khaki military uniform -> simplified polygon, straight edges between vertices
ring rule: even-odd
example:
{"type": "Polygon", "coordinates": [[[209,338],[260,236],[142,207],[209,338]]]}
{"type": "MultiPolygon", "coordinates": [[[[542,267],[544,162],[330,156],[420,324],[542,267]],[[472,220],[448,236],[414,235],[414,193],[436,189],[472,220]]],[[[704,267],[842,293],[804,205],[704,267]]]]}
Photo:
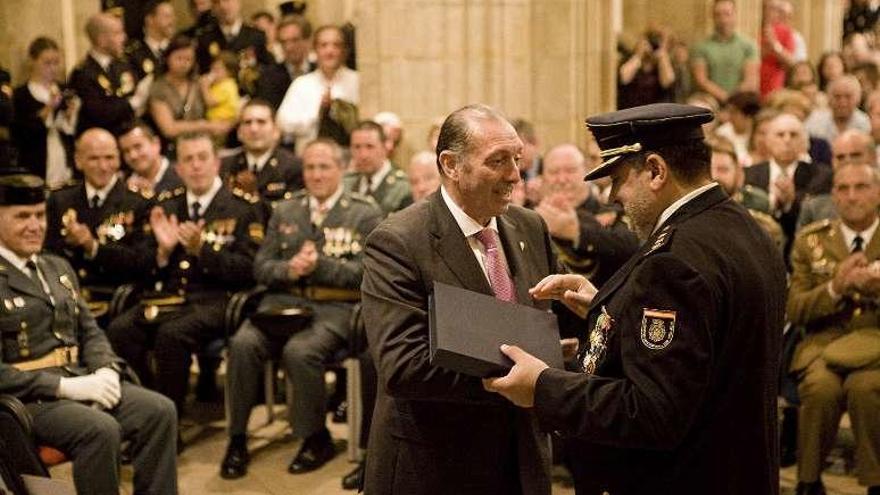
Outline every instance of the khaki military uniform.
{"type": "MultiPolygon", "coordinates": [[[[823,463],[833,443],[844,408],[849,412],[856,441],[856,471],[861,485],[880,485],[880,414],[880,366],[869,364],[858,369],[845,370],[828,364],[827,346],[859,329],[878,328],[878,305],[876,300],[859,294],[847,295],[834,299],[827,289],[840,264],[851,255],[840,228],[841,220],[824,220],[804,227],[794,242],[791,256],[792,272],[787,308],[788,317],[795,326],[804,329],[804,338],[797,346],[789,369],[799,380],[798,391],[802,402],[799,413],[798,460],[800,481],[811,482],[819,479],[823,463]]],[[[880,235],[875,234],[865,246],[864,254],[870,262],[880,258],[880,235]]],[[[852,353],[865,351],[853,347],[852,353]]]]}
{"type": "Polygon", "coordinates": [[[296,391],[293,407],[289,412],[294,436],[306,438],[324,428],[326,407],[323,373],[323,365],[348,344],[350,337],[350,318],[353,305],[360,297],[359,289],[363,272],[363,249],[367,236],[382,218],[382,212],[371,199],[358,194],[344,193],[322,219],[313,219],[309,207],[309,195],[301,190],[291,199],[278,203],[266,231],[266,238],[255,258],[254,271],[258,282],[270,289],[260,303],[259,311],[293,307],[308,307],[315,314],[309,327],[285,339],[273,338],[260,331],[248,319],[229,341],[228,392],[230,396],[230,435],[245,434],[251,408],[258,402],[263,364],[274,356],[281,356],[281,362],[296,391]],[[295,281],[288,276],[288,261],[299,252],[306,241],[313,241],[318,252],[317,267],[308,276],[295,281]]]}

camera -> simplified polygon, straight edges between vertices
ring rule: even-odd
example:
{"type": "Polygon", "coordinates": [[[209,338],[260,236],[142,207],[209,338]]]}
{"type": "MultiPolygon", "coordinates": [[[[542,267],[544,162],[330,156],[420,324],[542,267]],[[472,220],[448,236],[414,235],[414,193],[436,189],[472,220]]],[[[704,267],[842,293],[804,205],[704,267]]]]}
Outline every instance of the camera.
{"type": "Polygon", "coordinates": [[[663,39],[660,33],[655,31],[647,32],[646,38],[651,46],[653,52],[659,49],[662,44],[663,39]]]}

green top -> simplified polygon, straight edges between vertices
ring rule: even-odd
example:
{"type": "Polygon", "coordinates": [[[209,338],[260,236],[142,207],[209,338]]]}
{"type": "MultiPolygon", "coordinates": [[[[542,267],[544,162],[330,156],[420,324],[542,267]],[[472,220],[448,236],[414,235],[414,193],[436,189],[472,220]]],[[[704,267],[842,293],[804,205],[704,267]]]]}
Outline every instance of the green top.
{"type": "Polygon", "coordinates": [[[694,46],[691,53],[691,60],[704,60],[707,66],[708,78],[728,92],[735,92],[743,78],[743,68],[746,62],[757,59],[758,53],[754,42],[736,33],[727,40],[720,39],[716,34],[694,46]]]}

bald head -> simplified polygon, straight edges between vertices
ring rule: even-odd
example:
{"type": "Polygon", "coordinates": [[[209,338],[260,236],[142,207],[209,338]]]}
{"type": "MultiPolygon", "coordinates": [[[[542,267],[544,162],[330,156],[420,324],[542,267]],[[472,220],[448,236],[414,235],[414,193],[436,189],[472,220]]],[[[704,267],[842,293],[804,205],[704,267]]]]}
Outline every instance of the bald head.
{"type": "Polygon", "coordinates": [[[102,128],[93,128],[84,132],[76,142],[75,162],[77,169],[82,172],[87,183],[97,189],[102,189],[110,184],[120,167],[119,154],[116,141],[112,134],[102,128]]]}
{"type": "Polygon", "coordinates": [[[98,13],[88,19],[85,30],[94,50],[117,58],[122,56],[126,37],[123,24],[121,19],[113,15],[106,13],[98,13]]]}
{"type": "Polygon", "coordinates": [[[782,166],[786,166],[796,161],[801,152],[805,150],[807,145],[807,136],[803,123],[795,116],[789,113],[782,113],[771,120],[767,128],[766,141],[771,156],[782,166]]]}
{"type": "Polygon", "coordinates": [[[572,144],[561,144],[550,149],[543,157],[542,175],[548,193],[562,193],[568,196],[572,205],[577,205],[585,199],[588,189],[588,184],[583,180],[588,170],[585,156],[579,148],[572,144]]]}
{"type": "Polygon", "coordinates": [[[832,143],[833,168],[836,169],[845,164],[868,164],[872,166],[876,166],[876,160],[875,141],[871,136],[861,131],[853,129],[848,129],[836,137],[832,143]]]}

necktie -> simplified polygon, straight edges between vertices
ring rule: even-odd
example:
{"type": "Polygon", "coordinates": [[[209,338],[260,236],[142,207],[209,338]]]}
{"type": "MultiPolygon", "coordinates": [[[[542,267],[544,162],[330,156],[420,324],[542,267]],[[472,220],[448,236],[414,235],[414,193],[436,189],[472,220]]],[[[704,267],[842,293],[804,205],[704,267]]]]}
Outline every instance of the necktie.
{"type": "Polygon", "coordinates": [[[194,221],[198,221],[201,217],[201,206],[199,202],[198,201],[194,201],[191,206],[192,210],[192,218],[190,218],[194,221]]]}
{"type": "Polygon", "coordinates": [[[90,206],[91,208],[96,209],[100,207],[100,197],[98,194],[94,194],[91,199],[90,206]]]}
{"type": "Polygon", "coordinates": [[[41,291],[45,292],[43,284],[39,276],[37,266],[33,260],[28,260],[25,265],[27,268],[29,277],[36,285],[41,291]]]}
{"type": "Polygon", "coordinates": [[[864,240],[860,235],[856,235],[854,239],[853,238],[852,248],[851,252],[854,253],[863,251],[863,246],[864,240]]]}
{"type": "Polygon", "coordinates": [[[312,213],[312,222],[315,226],[320,227],[324,220],[329,209],[327,203],[322,203],[317,205],[316,209],[312,213]]]}
{"type": "Polygon", "coordinates": [[[362,174],[360,182],[359,192],[364,195],[369,195],[372,193],[371,182],[371,178],[362,174]]]}
{"type": "Polygon", "coordinates": [[[508,273],[507,266],[499,250],[499,246],[497,233],[492,228],[485,228],[479,232],[475,236],[483,245],[485,249],[485,257],[486,269],[488,273],[490,284],[497,299],[509,302],[516,302],[516,293],[514,284],[508,273]]]}

